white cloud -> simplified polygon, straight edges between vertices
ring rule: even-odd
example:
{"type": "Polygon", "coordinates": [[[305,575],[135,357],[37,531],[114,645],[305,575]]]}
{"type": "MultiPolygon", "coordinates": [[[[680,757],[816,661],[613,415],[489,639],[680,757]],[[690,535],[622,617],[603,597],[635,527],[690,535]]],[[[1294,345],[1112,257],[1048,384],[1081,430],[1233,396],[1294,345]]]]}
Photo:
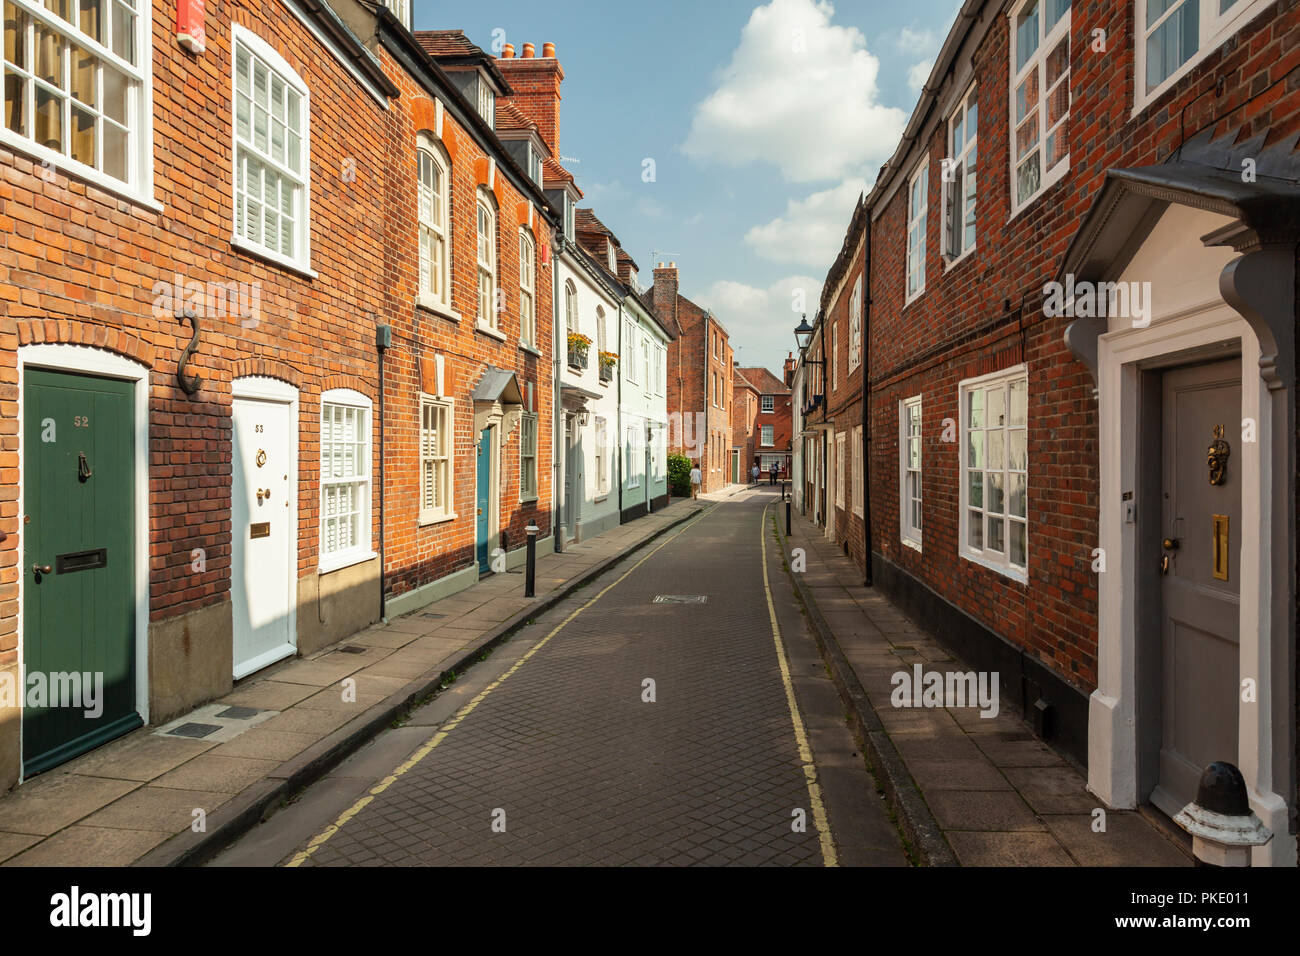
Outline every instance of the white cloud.
{"type": "Polygon", "coordinates": [[[937,38],[933,31],[926,29],[913,29],[906,27],[901,30],[896,42],[898,49],[904,53],[914,55],[932,52],[937,44],[937,38]]]}
{"type": "Polygon", "coordinates": [[[814,193],[803,199],[789,200],[784,214],[764,224],[753,227],[745,234],[745,242],[759,255],[772,261],[796,263],[827,270],[839,251],[854,207],[860,194],[867,190],[866,180],[859,178],[850,178],[834,188],[814,193]]]}
{"type": "Polygon", "coordinates": [[[715,281],[698,296],[690,296],[694,301],[712,310],[728,331],[733,345],[738,348],[736,359],[742,366],[764,366],[780,378],[784,359],[794,348],[793,331],[803,313],[811,315],[816,312],[821,291],[821,281],[807,276],[791,275],[763,288],[728,280],[715,281]]]}
{"type": "Polygon", "coordinates": [[[867,50],[864,36],[859,29],[833,25],[834,8],[828,0],[775,0],[754,10],[714,91],[698,104],[683,150],[694,158],[738,166],[752,162],[773,163],[790,182],[813,182],[837,178],[888,158],[902,131],[906,114],[878,102],[879,60],[867,50]]]}
{"type": "Polygon", "coordinates": [[[908,85],[915,92],[919,93],[927,80],[933,67],[933,59],[928,59],[916,63],[909,67],[907,74],[908,85]]]}

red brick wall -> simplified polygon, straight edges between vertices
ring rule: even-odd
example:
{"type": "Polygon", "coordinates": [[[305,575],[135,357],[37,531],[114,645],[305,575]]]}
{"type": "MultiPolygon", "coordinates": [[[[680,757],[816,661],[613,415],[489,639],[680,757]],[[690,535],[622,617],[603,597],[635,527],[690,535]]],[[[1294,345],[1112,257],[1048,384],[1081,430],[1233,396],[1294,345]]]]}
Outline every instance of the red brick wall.
{"type": "Polygon", "coordinates": [[[653,306],[657,317],[670,329],[681,328],[677,340],[669,344],[667,372],[668,388],[667,409],[671,419],[687,419],[690,423],[683,427],[669,449],[697,458],[702,472],[704,491],[716,491],[730,481],[731,426],[733,381],[733,352],[726,329],[703,309],[678,293],[678,275],[675,267],[655,269],[653,306]],[[716,373],[721,383],[722,408],[714,405],[713,377],[716,373]],[[702,415],[702,435],[696,435],[696,414],[702,415]],[[683,446],[688,439],[694,447],[683,446]]]}
{"type": "MultiPolygon", "coordinates": [[[[1186,137],[1211,124],[1221,133],[1245,125],[1243,136],[1268,129],[1271,143],[1300,128],[1300,98],[1291,72],[1300,64],[1300,7],[1286,2],[1270,8],[1132,120],[1133,4],[1076,4],[1073,12],[1069,174],[1011,220],[1008,154],[1008,20],[1000,14],[973,60],[978,81],[979,147],[978,245],[974,254],[947,270],[939,254],[940,158],[946,154],[942,123],[927,142],[930,160],[926,292],[904,307],[905,186],[872,212],[871,343],[874,549],[1086,691],[1096,683],[1096,581],[1090,565],[1097,538],[1097,412],[1090,375],[1065,347],[1061,336],[1068,319],[1045,319],[1039,302],[1043,284],[1053,278],[1068,244],[1099,189],[1106,169],[1163,163],[1186,137]],[[958,381],[1026,362],[1029,376],[1029,587],[957,556],[959,445],[940,442],[945,419],[958,420],[958,381]],[[924,556],[900,544],[898,530],[898,400],[923,395],[924,556]],[[1109,52],[1097,55],[1088,46],[1094,29],[1106,30],[1109,52]]],[[[910,177],[917,154],[900,173],[910,177]]]]}
{"type": "Polygon", "coordinates": [[[739,477],[741,481],[748,481],[749,471],[754,463],[757,453],[758,430],[756,426],[760,405],[760,398],[756,390],[743,386],[737,386],[733,375],[733,402],[731,416],[731,447],[739,449],[739,477]]]}
{"type": "Polygon", "coordinates": [[[5,478],[0,495],[0,634],[0,665],[15,660],[17,643],[18,448],[16,347],[21,344],[51,342],[90,343],[140,360],[150,368],[150,619],[166,618],[223,600],[230,585],[231,380],[246,373],[274,375],[299,386],[298,574],[315,573],[318,548],[319,398],[324,389],[344,385],[377,399],[374,319],[384,308],[381,290],[369,279],[381,270],[384,242],[381,219],[384,111],[283,5],[232,3],[208,11],[206,53],[196,58],[181,51],[175,41],[175,8],[153,5],[154,195],[162,211],[132,203],[53,169],[48,176],[23,154],[0,147],[0,467],[5,478]],[[266,40],[294,67],[311,89],[311,265],[319,274],[313,280],[232,249],[231,17],[266,40]],[[256,327],[245,327],[240,316],[205,316],[191,371],[202,376],[202,389],[191,398],[179,391],[174,374],[190,330],[153,313],[153,284],[179,274],[184,281],[260,282],[261,314],[256,327]],[[191,571],[192,548],[206,550],[206,571],[191,571]],[[355,161],[356,181],[343,181],[344,160],[355,161]]]}
{"type": "Polygon", "coordinates": [[[538,420],[537,457],[538,498],[534,503],[520,503],[520,427],[509,432],[500,458],[504,477],[499,520],[510,550],[525,543],[524,527],[534,518],[544,538],[551,529],[552,449],[552,268],[542,264],[542,247],[550,242],[542,208],[534,206],[535,280],[538,356],[520,347],[518,229],[527,223],[527,200],[498,167],[493,195],[497,208],[497,279],[506,307],[498,319],[503,341],[477,330],[477,196],[487,185],[487,154],[445,110],[442,142],[451,164],[452,310],[460,315],[459,322],[414,305],[418,293],[417,196],[413,178],[418,134],[423,130],[436,139],[434,100],[384,54],[385,70],[402,92],[394,108],[385,199],[389,213],[383,274],[386,312],[393,317],[393,347],[385,355],[386,445],[386,587],[395,596],[473,564],[476,544],[476,433],[471,395],[487,365],[514,371],[527,400],[527,384],[532,383],[538,420]],[[448,395],[454,399],[455,434],[453,476],[454,520],[420,526],[419,395],[424,385],[423,370],[436,354],[443,356],[448,395]]]}

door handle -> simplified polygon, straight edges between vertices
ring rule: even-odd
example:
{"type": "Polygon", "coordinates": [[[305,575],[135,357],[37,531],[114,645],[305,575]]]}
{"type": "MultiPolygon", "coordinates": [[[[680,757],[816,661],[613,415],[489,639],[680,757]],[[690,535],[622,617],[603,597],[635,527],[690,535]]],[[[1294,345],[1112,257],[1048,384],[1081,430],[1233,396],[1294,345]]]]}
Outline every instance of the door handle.
{"type": "Polygon", "coordinates": [[[1180,539],[1174,538],[1165,538],[1162,542],[1162,547],[1167,550],[1177,550],[1180,546],[1180,539]]]}
{"type": "Polygon", "coordinates": [[[52,566],[47,564],[48,565],[33,564],[33,572],[37,575],[48,575],[52,573],[52,566]]]}

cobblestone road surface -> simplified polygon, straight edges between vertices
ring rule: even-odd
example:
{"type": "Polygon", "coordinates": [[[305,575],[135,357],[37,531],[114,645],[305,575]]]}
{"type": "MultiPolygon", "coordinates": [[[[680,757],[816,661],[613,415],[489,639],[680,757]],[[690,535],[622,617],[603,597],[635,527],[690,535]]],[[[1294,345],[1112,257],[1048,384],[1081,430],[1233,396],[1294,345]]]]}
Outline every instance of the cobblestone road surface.
{"type": "MultiPolygon", "coordinates": [[[[835,852],[819,830],[771,627],[759,540],[766,504],[769,530],[777,496],[753,493],[717,506],[651,551],[648,547],[541,618],[533,628],[562,628],[495,684],[461,720],[443,721],[436,746],[422,748],[388,784],[315,840],[308,856],[300,850],[289,859],[304,866],[670,864],[823,865],[835,852]],[[705,598],[705,603],[654,603],[658,595],[705,598]],[[792,828],[796,809],[807,815],[804,833],[792,828]],[[654,702],[647,702],[647,679],[653,681],[654,702]]],[[[850,798],[863,804],[839,816],[852,828],[865,806],[872,838],[834,834],[853,843],[889,844],[895,839],[864,770],[850,798]]],[[[812,643],[802,629],[774,540],[768,535],[769,577],[782,620],[795,622],[785,641],[812,643]]],[[[887,862],[904,862],[896,845],[883,850],[887,862]]],[[[510,656],[513,642],[496,653],[510,656]]]]}

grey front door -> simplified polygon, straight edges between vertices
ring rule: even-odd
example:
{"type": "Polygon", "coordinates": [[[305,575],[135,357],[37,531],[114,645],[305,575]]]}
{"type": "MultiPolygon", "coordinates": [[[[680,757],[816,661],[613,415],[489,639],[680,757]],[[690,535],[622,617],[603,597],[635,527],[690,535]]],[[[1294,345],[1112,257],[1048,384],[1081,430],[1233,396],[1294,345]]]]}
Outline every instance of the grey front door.
{"type": "Polygon", "coordinates": [[[1156,806],[1172,816],[1194,799],[1202,770],[1213,761],[1237,762],[1239,679],[1239,596],[1241,521],[1241,362],[1236,360],[1167,371],[1163,376],[1163,443],[1161,585],[1162,615],[1161,734],[1158,782],[1151,799],[1156,806]],[[1223,474],[1213,481],[1207,454],[1216,434],[1219,425],[1230,452],[1223,474]]]}

